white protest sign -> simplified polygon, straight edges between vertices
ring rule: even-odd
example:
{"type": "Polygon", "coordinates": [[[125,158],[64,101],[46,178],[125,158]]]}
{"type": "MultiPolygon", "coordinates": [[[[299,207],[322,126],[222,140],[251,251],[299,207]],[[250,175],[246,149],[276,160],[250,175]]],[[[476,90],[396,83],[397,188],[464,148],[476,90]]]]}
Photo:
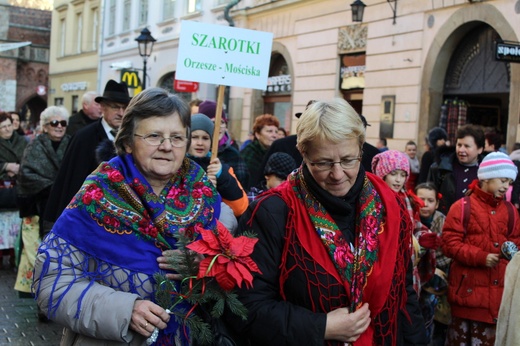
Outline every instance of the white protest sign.
{"type": "Polygon", "coordinates": [[[221,25],[208,24],[191,21],[182,21],[177,62],[176,79],[221,85],[234,86],[266,90],[273,37],[273,33],[244,29],[221,25]]]}

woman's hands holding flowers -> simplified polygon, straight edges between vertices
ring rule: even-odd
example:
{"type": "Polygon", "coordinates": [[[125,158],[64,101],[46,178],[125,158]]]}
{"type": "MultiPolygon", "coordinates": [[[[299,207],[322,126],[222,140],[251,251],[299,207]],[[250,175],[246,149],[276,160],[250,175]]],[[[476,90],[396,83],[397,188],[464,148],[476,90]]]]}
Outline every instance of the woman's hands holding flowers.
{"type": "MultiPolygon", "coordinates": [[[[218,319],[223,315],[225,306],[235,315],[245,320],[248,312],[233,291],[238,286],[252,287],[253,272],[261,273],[258,267],[250,256],[258,239],[252,234],[247,233],[236,238],[217,220],[217,230],[204,229],[201,225],[197,225],[192,228],[176,234],[178,250],[168,250],[163,252],[161,256],[156,259],[162,272],[154,274],[154,279],[156,283],[155,301],[190,330],[192,338],[202,345],[211,345],[214,337],[211,327],[212,319],[218,319]],[[175,271],[175,273],[164,274],[168,270],[175,271]],[[199,240],[193,241],[194,237],[199,240]]],[[[154,343],[156,338],[155,333],[146,340],[148,344],[154,343]]]]}
{"type": "MultiPolygon", "coordinates": [[[[178,249],[174,250],[169,250],[163,251],[162,255],[156,259],[159,264],[159,268],[166,271],[168,270],[173,271],[175,266],[172,262],[172,258],[179,258],[182,254],[181,250],[178,249]]],[[[166,273],[165,275],[167,279],[172,280],[182,280],[183,277],[179,274],[170,273],[166,273]]],[[[204,259],[204,255],[200,254],[196,254],[194,258],[194,262],[197,266],[204,259]]]]}

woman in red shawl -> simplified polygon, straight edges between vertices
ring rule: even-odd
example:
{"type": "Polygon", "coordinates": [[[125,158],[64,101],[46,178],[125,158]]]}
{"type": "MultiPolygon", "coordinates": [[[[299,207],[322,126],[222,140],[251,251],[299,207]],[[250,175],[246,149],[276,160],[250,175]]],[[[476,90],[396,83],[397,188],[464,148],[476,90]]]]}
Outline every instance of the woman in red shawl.
{"type": "Polygon", "coordinates": [[[259,239],[252,256],[263,274],[255,275],[252,289],[238,292],[240,299],[248,309],[248,321],[232,321],[236,331],[252,345],[343,345],[348,342],[357,345],[419,345],[427,343],[423,321],[412,282],[412,270],[410,258],[410,240],[413,227],[405,205],[380,178],[365,172],[360,163],[365,132],[361,118],[347,102],[340,98],[329,102],[316,102],[308,106],[300,118],[297,128],[297,146],[304,159],[301,167],[290,175],[285,183],[269,191],[252,204],[240,220],[239,232],[255,232],[259,239]]]}

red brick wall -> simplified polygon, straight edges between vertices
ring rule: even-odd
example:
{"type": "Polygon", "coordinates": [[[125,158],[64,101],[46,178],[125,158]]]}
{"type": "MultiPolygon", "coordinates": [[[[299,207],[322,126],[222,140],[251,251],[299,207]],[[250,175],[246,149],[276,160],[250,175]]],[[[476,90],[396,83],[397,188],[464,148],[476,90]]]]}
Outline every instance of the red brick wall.
{"type": "Polygon", "coordinates": [[[33,45],[43,45],[50,46],[50,37],[52,12],[19,7],[9,7],[10,12],[9,15],[9,22],[10,20],[7,40],[22,41],[31,41],[33,45]],[[16,23],[16,27],[12,25],[16,23]]]}

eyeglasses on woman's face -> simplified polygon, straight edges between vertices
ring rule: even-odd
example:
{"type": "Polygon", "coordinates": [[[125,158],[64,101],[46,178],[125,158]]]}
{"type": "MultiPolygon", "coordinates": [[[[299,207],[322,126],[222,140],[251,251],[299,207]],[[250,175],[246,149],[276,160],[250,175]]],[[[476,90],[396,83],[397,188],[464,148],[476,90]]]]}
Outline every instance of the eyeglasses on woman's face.
{"type": "Polygon", "coordinates": [[[49,122],[44,125],[50,125],[52,127],[58,127],[60,124],[62,127],[66,127],[67,125],[67,121],[65,120],[60,120],[62,121],[57,120],[53,120],[49,122]]]}
{"type": "Polygon", "coordinates": [[[361,156],[354,158],[345,158],[339,161],[334,162],[330,161],[315,162],[308,160],[307,162],[318,171],[328,171],[332,170],[335,165],[339,164],[342,169],[352,169],[357,167],[361,160],[361,156]]]}
{"type": "Polygon", "coordinates": [[[142,138],[148,145],[155,146],[160,146],[165,140],[169,140],[172,146],[174,147],[178,147],[178,148],[186,146],[188,141],[186,137],[184,136],[179,135],[175,135],[170,137],[163,137],[158,134],[154,133],[144,135],[136,134],[133,135],[142,138]]]}

